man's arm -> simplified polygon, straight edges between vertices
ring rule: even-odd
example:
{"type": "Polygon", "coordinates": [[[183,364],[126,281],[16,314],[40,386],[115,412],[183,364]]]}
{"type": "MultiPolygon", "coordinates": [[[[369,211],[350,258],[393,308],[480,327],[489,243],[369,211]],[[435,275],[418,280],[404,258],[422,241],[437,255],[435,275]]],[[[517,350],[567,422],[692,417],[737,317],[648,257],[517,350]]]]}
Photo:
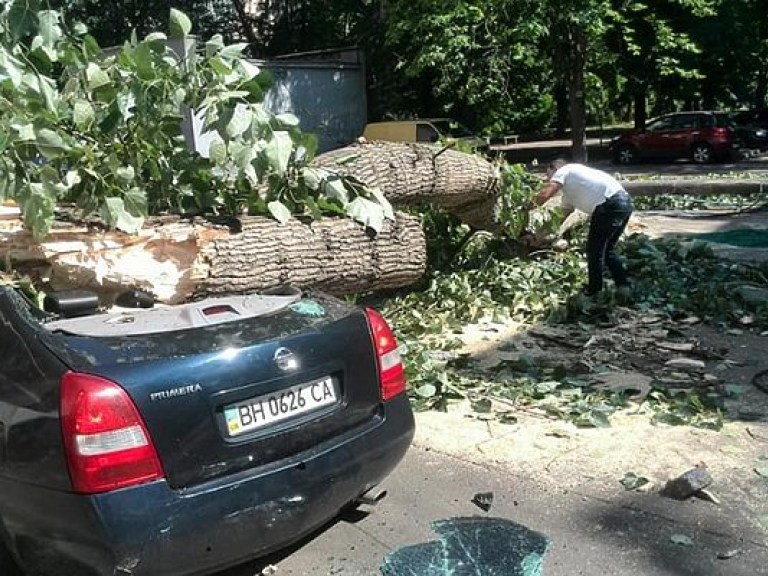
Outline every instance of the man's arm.
{"type": "Polygon", "coordinates": [[[547,201],[553,197],[561,188],[561,184],[550,180],[547,184],[546,183],[537,195],[535,199],[535,204],[539,206],[543,205],[547,201]]]}
{"type": "MultiPolygon", "coordinates": [[[[562,186],[561,183],[550,180],[543,187],[534,200],[534,205],[541,206],[558,193],[562,186]]],[[[567,218],[569,214],[573,212],[573,207],[563,204],[561,208],[563,215],[567,218]]]]}

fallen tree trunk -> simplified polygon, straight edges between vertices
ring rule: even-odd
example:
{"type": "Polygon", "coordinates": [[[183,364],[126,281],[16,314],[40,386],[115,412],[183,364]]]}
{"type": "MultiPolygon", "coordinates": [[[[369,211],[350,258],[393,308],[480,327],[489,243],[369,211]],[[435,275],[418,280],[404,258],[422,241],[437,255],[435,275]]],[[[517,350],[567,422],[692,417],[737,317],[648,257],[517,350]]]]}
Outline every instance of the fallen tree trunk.
{"type": "Polygon", "coordinates": [[[425,235],[416,216],[397,212],[395,222],[388,222],[378,235],[372,237],[358,224],[345,218],[325,218],[308,224],[294,219],[283,225],[265,217],[248,217],[238,220],[235,229],[198,219],[192,221],[175,218],[151,218],[137,236],[85,226],[59,223],[44,241],[36,242],[12,210],[6,210],[5,218],[0,218],[0,257],[50,290],[85,288],[97,291],[103,303],[111,303],[117,294],[127,289],[142,289],[153,293],[161,303],[176,303],[200,296],[252,292],[283,285],[320,289],[337,294],[357,293],[396,288],[414,283],[423,275],[426,265],[425,235]]]}
{"type": "MultiPolygon", "coordinates": [[[[335,294],[362,293],[408,286],[419,280],[426,268],[426,242],[417,217],[398,212],[394,222],[387,222],[383,230],[374,236],[357,223],[345,218],[325,218],[309,223],[294,218],[282,225],[268,217],[241,217],[234,229],[198,219],[156,218],[148,220],[139,235],[131,236],[100,228],[58,222],[45,241],[36,242],[13,213],[0,220],[0,258],[29,273],[49,289],[89,288],[97,291],[105,304],[125,289],[143,289],[155,294],[160,302],[175,303],[199,296],[257,291],[285,284],[322,289],[335,294]]],[[[493,165],[479,157],[428,145],[375,142],[358,144],[318,156],[316,164],[343,175],[350,175],[368,185],[379,188],[394,206],[436,203],[475,228],[494,230],[499,178],[493,165]]]]}

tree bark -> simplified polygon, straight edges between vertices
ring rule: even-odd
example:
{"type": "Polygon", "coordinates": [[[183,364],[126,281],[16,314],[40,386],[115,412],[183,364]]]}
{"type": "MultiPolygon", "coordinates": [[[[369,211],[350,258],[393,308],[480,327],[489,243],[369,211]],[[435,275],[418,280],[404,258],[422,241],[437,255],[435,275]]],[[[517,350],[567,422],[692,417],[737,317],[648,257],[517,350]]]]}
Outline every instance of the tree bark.
{"type": "Polygon", "coordinates": [[[587,36],[585,31],[577,26],[573,32],[571,82],[569,91],[572,143],[572,159],[576,162],[586,163],[588,159],[586,141],[586,121],[585,84],[584,77],[586,65],[587,36]]]}
{"type": "Polygon", "coordinates": [[[494,166],[483,158],[432,145],[385,142],[362,142],[323,154],[316,158],[315,164],[342,175],[353,176],[370,187],[380,189],[393,205],[400,206],[434,204],[453,214],[471,227],[496,232],[500,230],[497,214],[499,185],[498,175],[494,166]]]}
{"type": "Polygon", "coordinates": [[[362,293],[396,288],[412,284],[423,275],[426,265],[426,241],[417,216],[397,212],[395,222],[388,222],[379,234],[372,236],[360,225],[346,218],[325,218],[309,223],[293,219],[282,225],[266,217],[245,217],[226,226],[198,219],[192,221],[171,217],[150,219],[138,235],[132,236],[118,232],[60,222],[44,241],[36,242],[14,214],[0,217],[0,259],[11,261],[16,269],[30,276],[47,290],[82,288],[97,291],[103,304],[110,304],[121,291],[138,288],[153,293],[160,302],[172,304],[207,295],[254,292],[282,285],[321,289],[335,294],[362,293]]]}
{"type": "MultiPolygon", "coordinates": [[[[243,217],[223,226],[201,219],[185,220],[175,217],[151,218],[136,237],[96,227],[60,222],[42,243],[34,240],[12,209],[6,209],[4,218],[0,209],[0,261],[10,260],[16,268],[30,273],[49,289],[87,288],[97,291],[104,303],[110,303],[118,293],[128,289],[142,289],[154,293],[160,302],[175,303],[206,295],[253,292],[287,284],[305,288],[317,288],[336,294],[363,293],[397,288],[415,283],[426,270],[426,242],[418,217],[400,212],[376,236],[351,219],[327,217],[311,222],[292,219],[282,225],[267,217],[243,217]]],[[[380,190],[396,207],[433,203],[449,211],[474,228],[497,230],[498,174],[493,165],[480,157],[428,145],[375,142],[358,144],[321,155],[315,160],[318,166],[353,177],[380,190]]]]}
{"type": "Polygon", "coordinates": [[[633,96],[634,120],[634,126],[635,130],[641,130],[645,129],[646,119],[647,121],[646,100],[646,88],[642,83],[638,83],[635,89],[633,96]]]}

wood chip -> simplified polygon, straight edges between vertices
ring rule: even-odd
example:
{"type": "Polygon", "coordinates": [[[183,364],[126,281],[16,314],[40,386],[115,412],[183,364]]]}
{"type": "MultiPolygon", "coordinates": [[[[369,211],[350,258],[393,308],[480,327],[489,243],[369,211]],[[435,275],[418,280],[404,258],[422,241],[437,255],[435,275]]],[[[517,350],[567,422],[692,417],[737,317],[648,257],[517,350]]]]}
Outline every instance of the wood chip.
{"type": "Polygon", "coordinates": [[[675,351],[682,352],[692,351],[696,344],[689,342],[676,342],[662,341],[660,342],[656,342],[656,346],[662,349],[675,351]]]}
{"type": "Polygon", "coordinates": [[[684,370],[702,370],[706,368],[706,365],[703,361],[684,357],[679,357],[668,360],[665,364],[666,367],[684,370]]]}

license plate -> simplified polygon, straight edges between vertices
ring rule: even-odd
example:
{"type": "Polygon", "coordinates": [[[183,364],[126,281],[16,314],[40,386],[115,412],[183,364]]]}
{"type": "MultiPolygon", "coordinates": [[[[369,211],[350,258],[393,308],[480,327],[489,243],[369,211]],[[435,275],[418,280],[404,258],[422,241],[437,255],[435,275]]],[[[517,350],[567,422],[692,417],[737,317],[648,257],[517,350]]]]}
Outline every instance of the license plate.
{"type": "Polygon", "coordinates": [[[230,437],[239,435],[310,412],[337,402],[337,395],[331,377],[325,377],[320,379],[229,405],[224,408],[224,412],[227,430],[230,437]]]}

